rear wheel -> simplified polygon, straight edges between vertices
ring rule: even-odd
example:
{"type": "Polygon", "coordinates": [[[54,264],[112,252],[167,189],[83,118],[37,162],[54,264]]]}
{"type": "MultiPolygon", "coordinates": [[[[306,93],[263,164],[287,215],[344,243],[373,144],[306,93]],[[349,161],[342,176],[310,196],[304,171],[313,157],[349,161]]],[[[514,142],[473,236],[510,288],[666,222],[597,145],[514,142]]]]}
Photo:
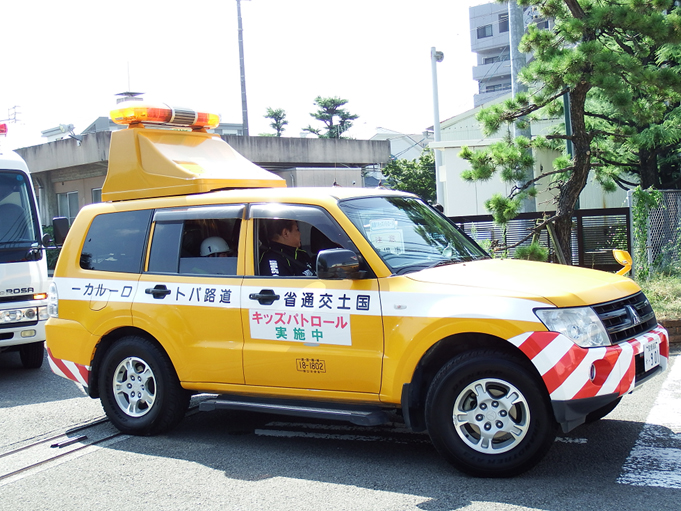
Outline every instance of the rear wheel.
{"type": "Polygon", "coordinates": [[[447,460],[460,470],[472,475],[486,477],[506,477],[516,475],[530,469],[542,459],[555,439],[555,423],[550,412],[548,400],[541,391],[538,383],[520,361],[501,353],[493,351],[476,351],[459,355],[446,364],[435,377],[428,392],[426,403],[426,423],[429,434],[436,448],[447,460]]]}
{"type": "Polygon", "coordinates": [[[20,357],[23,367],[27,369],[37,369],[42,366],[44,357],[44,342],[38,342],[21,345],[19,349],[20,357]]]}
{"type": "Polygon", "coordinates": [[[127,336],[116,342],[105,355],[100,372],[99,389],[102,405],[111,422],[122,432],[137,435],[155,435],[169,430],[183,419],[189,404],[190,393],[182,388],[172,364],[164,352],[149,340],[138,336],[127,336]]]}

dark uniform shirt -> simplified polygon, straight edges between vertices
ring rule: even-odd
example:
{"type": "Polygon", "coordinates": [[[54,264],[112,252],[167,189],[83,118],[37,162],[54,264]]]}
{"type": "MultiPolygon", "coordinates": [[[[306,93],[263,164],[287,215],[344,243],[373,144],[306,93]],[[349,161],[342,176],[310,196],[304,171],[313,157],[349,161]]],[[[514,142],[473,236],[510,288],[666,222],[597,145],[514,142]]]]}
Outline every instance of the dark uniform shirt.
{"type": "Polygon", "coordinates": [[[261,275],[279,276],[315,276],[314,261],[304,250],[275,242],[270,242],[270,248],[262,255],[259,267],[261,275]]]}

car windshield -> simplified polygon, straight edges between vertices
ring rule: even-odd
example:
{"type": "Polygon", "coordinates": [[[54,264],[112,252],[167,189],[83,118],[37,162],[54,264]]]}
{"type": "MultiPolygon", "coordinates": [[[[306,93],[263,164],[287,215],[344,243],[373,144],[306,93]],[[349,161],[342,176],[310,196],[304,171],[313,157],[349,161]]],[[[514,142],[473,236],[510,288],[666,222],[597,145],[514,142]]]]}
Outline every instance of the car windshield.
{"type": "Polygon", "coordinates": [[[373,247],[394,274],[402,274],[440,265],[459,263],[489,257],[486,253],[442,215],[419,199],[410,197],[370,197],[341,201],[339,206],[373,247]]]}

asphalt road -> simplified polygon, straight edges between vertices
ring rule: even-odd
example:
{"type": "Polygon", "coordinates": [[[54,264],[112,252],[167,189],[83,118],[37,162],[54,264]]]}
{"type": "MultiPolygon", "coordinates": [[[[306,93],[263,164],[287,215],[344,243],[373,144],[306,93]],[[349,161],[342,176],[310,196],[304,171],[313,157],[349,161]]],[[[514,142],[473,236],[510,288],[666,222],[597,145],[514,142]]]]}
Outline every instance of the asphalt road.
{"type": "MultiPolygon", "coordinates": [[[[477,510],[677,510],[681,508],[681,364],[624,399],[609,417],[560,437],[547,456],[534,470],[512,479],[477,479],[462,475],[441,459],[425,435],[412,433],[398,425],[374,428],[224,411],[190,413],[177,429],[166,435],[140,438],[121,435],[0,481],[0,510],[103,510],[116,509],[211,510],[477,510]]],[[[13,456],[25,465],[30,464],[31,448],[10,457],[7,453],[104,415],[98,401],[87,398],[76,384],[52,374],[46,362],[40,371],[24,371],[16,354],[0,355],[0,468],[13,456]]],[[[112,427],[105,423],[88,431],[90,436],[115,434],[112,427]]],[[[679,361],[681,350],[677,346],[671,363],[679,361]]]]}

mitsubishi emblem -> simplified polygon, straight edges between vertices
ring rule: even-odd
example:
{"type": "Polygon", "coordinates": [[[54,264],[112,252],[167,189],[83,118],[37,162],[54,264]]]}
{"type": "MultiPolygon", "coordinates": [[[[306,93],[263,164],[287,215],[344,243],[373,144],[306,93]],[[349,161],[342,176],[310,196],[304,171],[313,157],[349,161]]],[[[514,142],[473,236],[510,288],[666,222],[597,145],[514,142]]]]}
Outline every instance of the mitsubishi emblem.
{"type": "Polygon", "coordinates": [[[641,319],[636,310],[633,306],[627,304],[626,308],[627,310],[633,326],[637,325],[641,323],[641,319]]]}

